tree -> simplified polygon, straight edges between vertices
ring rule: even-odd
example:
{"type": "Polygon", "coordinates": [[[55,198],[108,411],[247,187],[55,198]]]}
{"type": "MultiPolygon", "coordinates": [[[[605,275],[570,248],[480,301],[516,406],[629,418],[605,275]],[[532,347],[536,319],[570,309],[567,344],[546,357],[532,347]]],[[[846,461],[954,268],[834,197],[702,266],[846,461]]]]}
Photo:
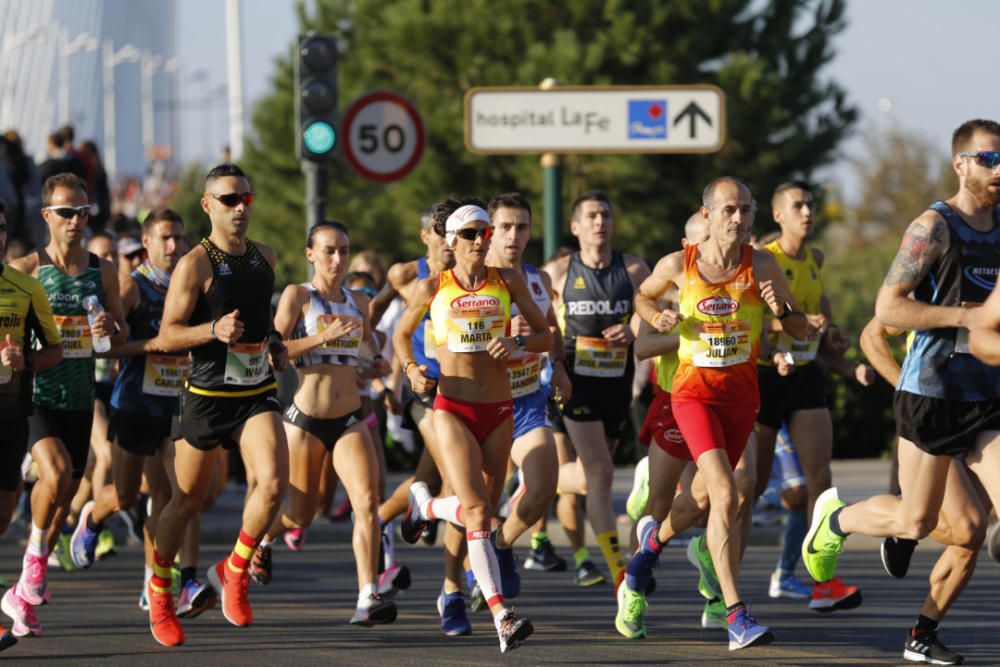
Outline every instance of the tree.
{"type": "MultiPolygon", "coordinates": [[[[318,0],[312,13],[298,5],[301,30],[336,33],[340,44],[340,95],[344,105],[367,89],[395,89],[409,96],[422,112],[429,133],[423,163],[405,180],[386,186],[365,182],[339,161],[332,170],[327,214],[349,224],[354,246],[372,249],[391,259],[409,258],[422,251],[415,231],[419,212],[448,193],[488,195],[515,188],[541,204],[541,173],[536,156],[477,157],[465,151],[462,135],[463,94],[472,86],[533,85],[550,76],[570,85],[715,83],[726,93],[728,140],[724,150],[710,156],[650,155],[577,156],[567,160],[566,201],[585,189],[605,189],[617,207],[618,247],[638,249],[651,260],[677,247],[682,224],[699,205],[701,190],[710,179],[728,173],[746,178],[762,202],[777,184],[793,176],[805,178],[834,159],[836,146],[854,124],[856,113],[838,84],[821,78],[822,69],[833,57],[832,39],[844,28],[844,0],[677,0],[634,4],[618,0],[580,0],[570,3],[520,0],[498,3],[480,0],[318,0]]],[[[257,193],[254,235],[277,246],[282,256],[278,280],[302,279],[305,263],[295,260],[304,234],[303,181],[294,154],[292,52],[276,61],[272,93],[255,106],[252,118],[255,136],[249,143],[244,163],[257,193]]],[[[529,259],[541,261],[537,246],[529,259]]]]}

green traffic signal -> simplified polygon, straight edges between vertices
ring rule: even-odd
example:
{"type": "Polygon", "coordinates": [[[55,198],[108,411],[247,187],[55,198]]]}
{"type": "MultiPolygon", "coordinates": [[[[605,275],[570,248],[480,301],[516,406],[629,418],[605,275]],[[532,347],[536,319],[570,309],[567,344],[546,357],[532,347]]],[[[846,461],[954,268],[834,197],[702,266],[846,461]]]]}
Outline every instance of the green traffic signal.
{"type": "Polygon", "coordinates": [[[319,155],[324,154],[330,151],[334,148],[336,141],[336,133],[334,129],[330,124],[323,121],[315,121],[306,127],[303,133],[303,141],[306,148],[313,153],[319,155]]]}

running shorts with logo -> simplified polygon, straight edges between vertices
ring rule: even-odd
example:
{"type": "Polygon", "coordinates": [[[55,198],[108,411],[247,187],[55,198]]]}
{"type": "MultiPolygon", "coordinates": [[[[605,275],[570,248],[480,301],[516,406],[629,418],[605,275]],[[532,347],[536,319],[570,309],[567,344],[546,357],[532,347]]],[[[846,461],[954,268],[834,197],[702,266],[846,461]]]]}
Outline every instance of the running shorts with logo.
{"type": "Polygon", "coordinates": [[[709,283],[702,278],[697,266],[698,246],[692,245],[684,250],[684,286],[680,298],[680,312],[683,317],[679,327],[680,341],[678,352],[679,365],[674,378],[671,398],[674,415],[695,462],[704,452],[723,448],[731,466],[735,467],[743,452],[755,421],[759,402],[756,362],[765,304],[760,296],[753,265],[753,248],[747,244],[742,247],[740,265],[731,279],[723,283],[709,283]]]}
{"type": "Polygon", "coordinates": [[[689,461],[693,458],[676,421],[671,404],[671,392],[674,378],[679,362],[676,351],[658,356],[655,360],[656,382],[656,391],[639,434],[638,439],[643,446],[648,446],[652,442],[674,458],[689,461]]]}
{"type": "Polygon", "coordinates": [[[350,427],[365,420],[364,413],[360,407],[349,414],[333,418],[320,418],[307,415],[292,404],[284,411],[283,418],[285,422],[299,428],[320,440],[328,452],[332,451],[336,443],[350,427]]]}
{"type": "MultiPolygon", "coordinates": [[[[7,335],[23,350],[60,344],[61,340],[46,293],[38,280],[0,262],[0,349],[6,346],[7,335]]],[[[10,371],[9,380],[0,384],[0,490],[15,491],[20,487],[21,464],[28,446],[28,417],[32,412],[32,397],[33,375],[30,371],[10,371]]]]}
{"type": "MultiPolygon", "coordinates": [[[[514,436],[515,440],[535,429],[551,427],[547,414],[549,397],[551,393],[551,366],[547,355],[525,352],[517,352],[508,360],[508,375],[514,407],[514,436]]],[[[523,264],[524,274],[532,298],[542,314],[546,315],[551,307],[551,298],[547,291],[538,269],[531,264],[523,264]]],[[[511,316],[515,317],[521,314],[516,304],[511,304],[511,316]]]]}
{"type": "Polygon", "coordinates": [[[574,421],[601,421],[607,438],[618,439],[629,417],[634,369],[634,359],[631,345],[617,345],[603,338],[603,330],[618,324],[628,324],[633,312],[634,289],[622,254],[614,252],[608,268],[594,269],[583,264],[577,251],[570,257],[563,294],[563,303],[558,314],[564,337],[567,357],[567,368],[573,388],[571,397],[563,407],[563,416],[574,421]]]}
{"type": "MultiPolygon", "coordinates": [[[[968,346],[968,330],[963,328],[941,328],[916,331],[903,364],[893,403],[897,426],[897,434],[931,455],[956,456],[967,453],[974,448],[978,434],[988,430],[1000,430],[1000,368],[988,366],[971,355],[968,346]]],[[[928,304],[951,307],[972,307],[983,303],[993,289],[1000,266],[1000,209],[994,209],[994,226],[984,233],[973,229],[946,203],[939,201],[929,207],[945,218],[949,237],[945,254],[936,261],[913,293],[913,298],[928,304]]]]}
{"type": "Polygon", "coordinates": [[[270,302],[274,284],[273,270],[254,243],[248,239],[246,253],[238,256],[225,253],[206,238],[200,241],[212,264],[212,281],[207,291],[199,294],[189,322],[192,326],[216,320],[237,309],[245,330],[239,342],[227,345],[218,339],[191,349],[191,369],[182,396],[181,435],[192,447],[207,451],[223,443],[232,443],[231,434],[254,416],[267,412],[282,412],[276,393],[276,384],[268,363],[267,344],[272,327],[270,302]]]}
{"type": "Polygon", "coordinates": [[[89,452],[95,394],[95,359],[90,329],[83,301],[86,296],[94,296],[103,303],[104,294],[99,257],[88,252],[88,267],[80,274],[72,277],[58,269],[44,251],[39,251],[38,278],[46,292],[63,345],[63,360],[53,368],[36,374],[33,398],[35,413],[29,422],[29,446],[46,437],[60,437],[72,460],[72,475],[75,480],[83,477],[89,452]]]}

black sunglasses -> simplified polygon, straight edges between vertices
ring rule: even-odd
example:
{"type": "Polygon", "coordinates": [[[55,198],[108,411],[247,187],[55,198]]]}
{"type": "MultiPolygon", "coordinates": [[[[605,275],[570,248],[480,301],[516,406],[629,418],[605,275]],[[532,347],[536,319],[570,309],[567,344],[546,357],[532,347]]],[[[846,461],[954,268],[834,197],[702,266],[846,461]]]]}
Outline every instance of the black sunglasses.
{"type": "Polygon", "coordinates": [[[473,241],[482,236],[483,240],[487,241],[491,238],[493,231],[493,227],[486,227],[484,228],[467,228],[461,229],[456,232],[457,236],[467,241],[473,241]]]}
{"type": "Polygon", "coordinates": [[[75,216],[79,216],[81,218],[86,218],[90,216],[91,212],[91,205],[87,204],[79,207],[59,206],[48,206],[44,208],[44,210],[51,211],[65,219],[71,219],[75,216]]]}
{"type": "Polygon", "coordinates": [[[991,169],[993,169],[1000,165],[1000,152],[994,151],[981,151],[979,152],[963,152],[959,153],[959,157],[971,157],[981,166],[991,169]]]}
{"type": "Polygon", "coordinates": [[[253,204],[256,195],[252,192],[238,193],[229,193],[221,195],[206,192],[205,195],[213,198],[229,208],[234,208],[241,202],[248,207],[253,204]]]}

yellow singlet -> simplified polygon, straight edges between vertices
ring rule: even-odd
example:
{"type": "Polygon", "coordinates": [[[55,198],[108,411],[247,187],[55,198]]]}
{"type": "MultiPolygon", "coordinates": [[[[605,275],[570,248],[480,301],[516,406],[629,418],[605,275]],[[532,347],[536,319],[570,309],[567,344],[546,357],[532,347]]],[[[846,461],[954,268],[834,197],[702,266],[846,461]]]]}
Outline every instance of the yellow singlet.
{"type": "MultiPolygon", "coordinates": [[[[805,314],[819,314],[821,310],[820,306],[823,294],[823,285],[820,268],[816,259],[814,250],[807,244],[803,245],[804,259],[794,259],[785,254],[777,240],[766,245],[764,249],[772,254],[785,275],[793,295],[805,314]]],[[[797,366],[805,365],[816,360],[820,341],[819,336],[805,340],[796,340],[784,332],[769,332],[768,336],[772,350],[792,353],[797,366]]],[[[759,365],[772,366],[774,362],[769,358],[761,357],[758,361],[759,365]]]]}
{"type": "Polygon", "coordinates": [[[439,346],[446,346],[450,352],[460,353],[485,351],[491,339],[509,334],[511,295],[498,269],[488,266],[486,280],[478,290],[472,291],[461,286],[451,270],[439,274],[438,289],[429,307],[435,342],[439,346]]]}

